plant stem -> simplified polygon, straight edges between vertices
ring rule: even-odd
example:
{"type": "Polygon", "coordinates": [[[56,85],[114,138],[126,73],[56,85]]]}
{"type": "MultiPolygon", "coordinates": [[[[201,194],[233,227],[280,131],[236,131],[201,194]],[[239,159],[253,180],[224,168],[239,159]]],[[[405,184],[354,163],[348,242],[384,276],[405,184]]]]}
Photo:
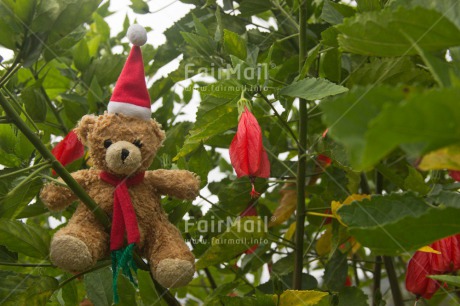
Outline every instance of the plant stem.
{"type": "Polygon", "coordinates": [[[275,115],[290,134],[295,142],[299,145],[299,142],[295,134],[292,130],[288,124],[281,116],[273,105],[264,94],[260,91],[256,92],[261,96],[264,101],[270,106],[273,111],[275,115]]]}
{"type": "Polygon", "coordinates": [[[14,60],[10,67],[8,69],[0,80],[0,88],[2,88],[8,81],[21,67],[21,65],[19,65],[20,60],[20,56],[18,55],[17,55],[14,60]]]}
{"type": "Polygon", "coordinates": [[[61,163],[57,160],[41,141],[38,137],[20,117],[19,115],[8,102],[2,94],[0,94],[0,104],[5,112],[11,119],[17,127],[26,137],[42,156],[45,160],[49,161],[52,167],[74,193],[94,214],[96,218],[106,229],[110,229],[110,220],[106,214],[74,179],[61,163]]]}
{"type": "Polygon", "coordinates": [[[392,294],[393,300],[395,306],[404,306],[404,303],[399,285],[399,282],[396,274],[394,265],[392,257],[388,256],[383,256],[383,262],[384,260],[385,267],[389,281],[392,294]]]}
{"type": "Polygon", "coordinates": [[[207,277],[209,282],[212,289],[215,290],[217,287],[216,283],[211,273],[208,268],[204,268],[204,271],[207,277]]]}
{"type": "MultiPolygon", "coordinates": [[[[46,102],[48,106],[51,110],[54,116],[58,122],[60,126],[59,127],[64,134],[67,134],[69,131],[66,127],[62,118],[57,109],[53,104],[48,95],[43,87],[44,86],[40,86],[40,91],[45,99],[46,102]]],[[[36,72],[31,68],[30,67],[30,72],[31,72],[35,80],[37,81],[39,80],[38,73],[36,72]]]]}
{"type": "MultiPolygon", "coordinates": [[[[305,187],[306,157],[307,135],[307,124],[308,120],[307,105],[307,101],[303,99],[299,99],[299,132],[298,155],[297,182],[297,197],[296,220],[295,245],[296,244],[294,269],[293,278],[293,290],[301,290],[302,286],[302,279],[303,259],[304,251],[303,251],[305,224],[305,187]]],[[[306,30],[307,21],[306,18],[307,9],[306,0],[302,0],[299,9],[299,21],[300,25],[299,36],[299,73],[300,75],[304,63],[307,52],[306,48],[306,30]]]]}
{"type": "Polygon", "coordinates": [[[19,174],[29,171],[38,167],[43,167],[41,166],[49,165],[50,166],[51,164],[47,162],[41,162],[27,168],[24,168],[16,171],[10,172],[0,176],[0,179],[2,179],[19,174]]]}
{"type": "Polygon", "coordinates": [[[80,273],[76,274],[59,284],[58,289],[57,287],[56,291],[63,287],[72,281],[86,274],[100,269],[110,265],[111,263],[111,261],[110,260],[106,260],[96,264],[95,266],[87,270],[80,273]]]}
{"type": "MultiPolygon", "coordinates": [[[[399,283],[395,269],[392,257],[387,256],[383,256],[383,260],[389,281],[392,294],[393,301],[395,306],[403,306],[404,304],[401,291],[399,285],[399,283]]],[[[376,168],[376,175],[375,179],[376,183],[376,194],[382,194],[383,190],[383,176],[381,172],[381,168],[382,170],[392,173],[390,170],[381,164],[376,168]]]]}
{"type": "Polygon", "coordinates": [[[170,290],[168,290],[160,285],[154,278],[151,271],[150,270],[150,275],[158,294],[160,298],[164,299],[165,302],[170,306],[181,306],[181,305],[169,291],[170,290]]]}
{"type": "Polygon", "coordinates": [[[375,258],[375,262],[373,276],[373,280],[372,301],[372,305],[374,306],[378,306],[380,305],[381,297],[381,271],[382,257],[380,256],[376,256],[375,258]]]}

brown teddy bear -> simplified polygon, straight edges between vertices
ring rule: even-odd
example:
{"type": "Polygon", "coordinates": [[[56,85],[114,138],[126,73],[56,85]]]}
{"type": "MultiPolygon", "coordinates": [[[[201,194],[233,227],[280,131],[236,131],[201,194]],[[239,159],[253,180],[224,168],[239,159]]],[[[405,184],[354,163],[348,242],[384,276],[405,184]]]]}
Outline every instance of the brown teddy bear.
{"type": "MultiPolygon", "coordinates": [[[[177,287],[185,285],[191,280],[195,271],[193,255],[184,241],[179,230],[170,223],[161,205],[160,195],[167,195],[181,199],[192,200],[198,195],[200,181],[194,173],[183,170],[160,170],[147,171],[164,139],[165,135],[158,123],[151,118],[150,100],[145,82],[141,51],[139,47],[146,41],[145,29],[134,24],[128,31],[128,36],[134,45],[117,83],[106,113],[98,116],[87,115],[82,118],[75,130],[81,142],[88,147],[93,163],[93,168],[72,173],[73,177],[112,219],[111,233],[106,232],[90,210],[81,202],[66,226],[57,231],[52,240],[50,250],[51,261],[57,266],[67,271],[79,272],[87,269],[109,254],[109,245],[112,253],[123,248],[126,240],[128,244],[138,249],[143,257],[147,258],[150,264],[152,274],[159,283],[166,287],[177,287]]],[[[58,184],[50,183],[45,186],[41,192],[41,198],[51,211],[62,210],[78,199],[71,190],[58,184]]]]}

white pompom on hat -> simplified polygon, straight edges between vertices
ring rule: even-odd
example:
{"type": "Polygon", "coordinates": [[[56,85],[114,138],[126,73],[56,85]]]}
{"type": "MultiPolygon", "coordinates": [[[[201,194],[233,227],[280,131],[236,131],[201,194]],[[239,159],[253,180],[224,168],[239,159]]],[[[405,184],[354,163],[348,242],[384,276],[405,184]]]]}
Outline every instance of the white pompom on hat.
{"type": "Polygon", "coordinates": [[[151,103],[145,79],[145,74],[140,46],[144,45],[147,40],[147,34],[145,29],[138,24],[134,24],[129,27],[127,34],[128,38],[133,45],[129,55],[121,73],[115,86],[112,96],[108,105],[108,113],[121,113],[128,116],[137,117],[144,120],[150,120],[151,116],[151,103]]]}

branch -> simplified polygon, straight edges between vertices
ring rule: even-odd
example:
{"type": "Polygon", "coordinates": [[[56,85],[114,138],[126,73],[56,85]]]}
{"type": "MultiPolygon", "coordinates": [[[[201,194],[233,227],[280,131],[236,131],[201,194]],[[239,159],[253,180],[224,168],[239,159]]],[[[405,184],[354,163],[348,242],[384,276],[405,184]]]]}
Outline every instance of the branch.
{"type": "MultiPolygon", "coordinates": [[[[305,183],[306,161],[307,131],[308,116],[307,109],[307,101],[303,99],[299,99],[299,132],[298,155],[297,182],[297,197],[296,220],[295,243],[296,244],[295,257],[293,280],[293,289],[297,290],[301,290],[302,286],[303,252],[305,224],[305,183]]],[[[307,52],[307,39],[306,35],[307,17],[307,9],[306,0],[303,0],[300,5],[299,10],[299,21],[300,25],[299,36],[299,75],[302,69],[307,52]]]]}
{"type": "Polygon", "coordinates": [[[292,130],[288,124],[281,116],[273,105],[269,100],[262,92],[261,90],[257,91],[257,92],[262,98],[271,108],[273,111],[275,115],[290,134],[295,142],[299,145],[299,142],[295,134],[292,130]]]}

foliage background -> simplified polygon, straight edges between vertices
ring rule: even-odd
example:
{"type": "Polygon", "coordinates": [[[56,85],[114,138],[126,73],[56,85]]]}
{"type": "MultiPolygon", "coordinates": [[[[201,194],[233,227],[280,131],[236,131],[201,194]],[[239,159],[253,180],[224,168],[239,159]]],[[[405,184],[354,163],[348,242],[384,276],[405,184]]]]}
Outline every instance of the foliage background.
{"type": "MultiPolygon", "coordinates": [[[[197,205],[166,198],[162,201],[171,221],[184,231],[184,217],[205,220],[239,216],[248,206],[255,205],[259,215],[271,218],[265,244],[261,244],[253,254],[239,255],[251,245],[228,245],[224,248],[210,243],[212,237],[226,234],[213,231],[200,233],[196,227],[184,234],[186,238],[201,238],[202,242],[191,246],[198,260],[196,277],[188,287],[170,291],[188,305],[277,305],[384,305],[413,305],[415,297],[404,291],[405,266],[413,251],[438,239],[460,232],[458,184],[448,177],[445,169],[459,169],[458,144],[460,137],[459,84],[460,6],[457,0],[361,0],[351,5],[339,1],[321,0],[307,1],[307,57],[299,69],[299,1],[258,0],[222,1],[181,0],[196,7],[165,32],[166,43],[156,48],[149,44],[142,48],[148,78],[182,54],[179,68],[156,81],[149,88],[157,120],[162,123],[168,137],[152,167],[189,169],[198,173],[217,202],[204,198],[212,208],[204,212],[197,205]],[[256,202],[249,197],[250,185],[247,178],[237,179],[221,149],[229,146],[237,125],[237,102],[244,87],[245,96],[253,101],[253,110],[264,131],[264,141],[272,166],[271,179],[257,181],[257,189],[265,192],[256,202]],[[294,241],[297,175],[299,98],[308,100],[306,216],[302,247],[294,241]],[[186,74],[187,65],[206,69],[215,80],[213,86],[198,80],[182,90],[173,89],[174,84],[192,76],[186,74]],[[370,199],[341,208],[331,223],[317,213],[327,213],[332,201],[343,202],[349,195],[357,193],[374,194],[370,199]],[[293,288],[294,250],[303,248],[302,292],[285,291],[293,288]],[[253,78],[239,75],[228,69],[219,78],[218,67],[247,67],[255,69],[266,64],[268,74],[253,78]],[[193,91],[201,98],[194,122],[177,121],[181,108],[191,102],[193,91]],[[206,184],[208,172],[217,168],[224,175],[222,181],[206,184]],[[316,160],[319,153],[331,157],[333,164],[326,168],[316,160]],[[270,26],[247,29],[261,19],[270,22],[270,26]],[[353,287],[344,287],[348,275],[352,280],[353,287]]],[[[111,14],[107,2],[88,0],[0,0],[0,45],[14,51],[14,60],[2,62],[0,73],[0,93],[50,150],[56,135],[65,135],[86,113],[103,113],[130,47],[124,38],[131,20],[126,19],[121,32],[112,37],[106,20],[111,14]]],[[[111,305],[111,274],[107,261],[101,261],[95,269],[74,277],[51,266],[48,259],[49,241],[54,231],[49,224],[50,214],[36,196],[44,182],[52,180],[50,165],[17,127],[17,122],[5,114],[0,119],[0,164],[5,166],[0,175],[0,302],[7,305],[77,305],[87,297],[96,305],[111,305]]],[[[138,289],[124,279],[120,280],[121,305],[165,303],[145,271],[138,271],[138,289]]],[[[427,305],[457,305],[458,301],[454,289],[443,288],[427,305]]],[[[132,0],[132,10],[138,14],[149,14],[148,5],[140,0],[132,0]]],[[[90,161],[82,159],[67,167],[69,171],[89,166],[90,161]]],[[[56,217],[71,217],[74,206],[56,217]]],[[[245,232],[236,235],[251,239],[256,233],[245,232]]]]}

